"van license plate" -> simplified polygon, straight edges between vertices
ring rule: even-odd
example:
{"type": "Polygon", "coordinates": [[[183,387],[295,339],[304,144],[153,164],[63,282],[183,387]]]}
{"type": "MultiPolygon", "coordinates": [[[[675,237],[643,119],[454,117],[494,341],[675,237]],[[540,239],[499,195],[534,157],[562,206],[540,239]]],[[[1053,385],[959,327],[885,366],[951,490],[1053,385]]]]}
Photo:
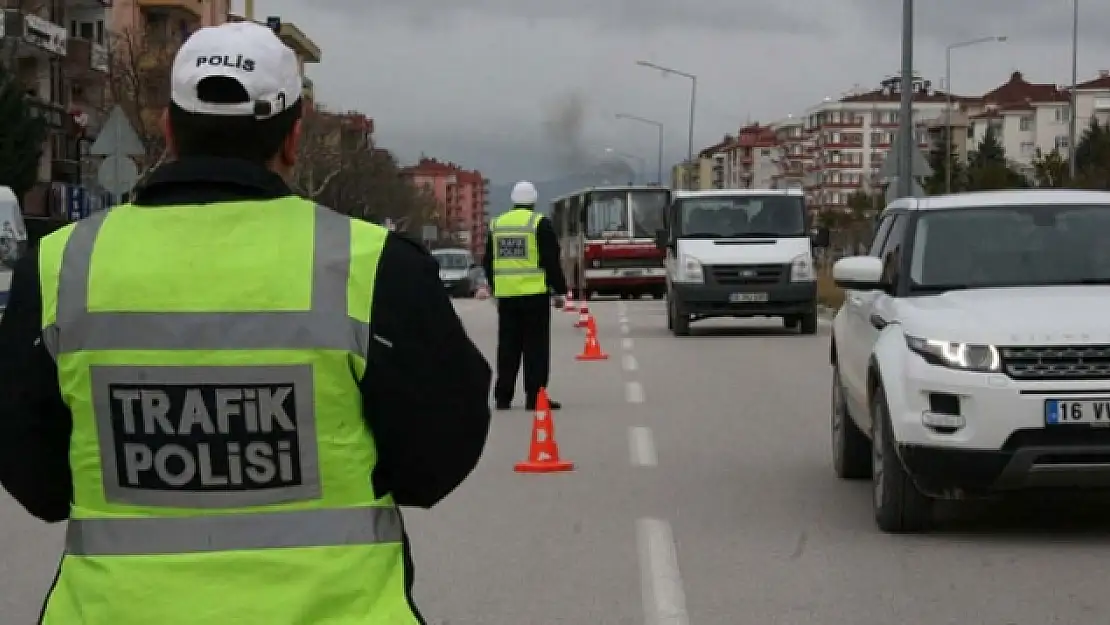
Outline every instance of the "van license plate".
{"type": "Polygon", "coordinates": [[[733,303],[763,303],[769,300],[769,293],[731,293],[728,300],[733,303]]]}
{"type": "Polygon", "coordinates": [[[1110,427],[1110,398],[1095,398],[1097,399],[1074,400],[1045,400],[1045,425],[1099,425],[1105,427],[1110,427]]]}

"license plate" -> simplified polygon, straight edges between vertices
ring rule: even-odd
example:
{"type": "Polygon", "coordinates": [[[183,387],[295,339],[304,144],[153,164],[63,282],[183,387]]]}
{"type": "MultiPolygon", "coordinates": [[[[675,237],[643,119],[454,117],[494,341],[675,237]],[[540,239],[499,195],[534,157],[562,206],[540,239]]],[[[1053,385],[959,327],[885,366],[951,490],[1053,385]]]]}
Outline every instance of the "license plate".
{"type": "Polygon", "coordinates": [[[761,303],[769,301],[769,293],[731,293],[728,300],[733,303],[761,303]]]}
{"type": "Polygon", "coordinates": [[[635,277],[642,276],[644,272],[640,269],[632,269],[628,270],[624,270],[621,274],[625,277],[635,277]]]}
{"type": "Polygon", "coordinates": [[[1046,425],[1093,424],[1110,427],[1110,398],[1101,398],[1097,399],[1070,400],[1045,400],[1045,421],[1046,425]]]}

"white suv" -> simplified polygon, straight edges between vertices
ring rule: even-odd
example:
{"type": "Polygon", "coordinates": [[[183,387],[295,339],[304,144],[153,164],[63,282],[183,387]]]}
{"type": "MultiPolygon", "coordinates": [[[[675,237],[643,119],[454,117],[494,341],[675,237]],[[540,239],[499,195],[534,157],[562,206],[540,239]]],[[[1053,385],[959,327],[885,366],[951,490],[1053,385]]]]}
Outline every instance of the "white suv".
{"type": "Polygon", "coordinates": [[[873,508],[879,528],[889,532],[919,531],[928,528],[935,499],[959,499],[1027,488],[1101,488],[1110,486],[1110,193],[1062,190],[986,192],[896,201],[884,210],[869,255],[845,258],[833,266],[834,279],[848,293],[833,322],[831,357],[833,368],[831,419],[834,466],[839,478],[873,480],[873,508]]]}

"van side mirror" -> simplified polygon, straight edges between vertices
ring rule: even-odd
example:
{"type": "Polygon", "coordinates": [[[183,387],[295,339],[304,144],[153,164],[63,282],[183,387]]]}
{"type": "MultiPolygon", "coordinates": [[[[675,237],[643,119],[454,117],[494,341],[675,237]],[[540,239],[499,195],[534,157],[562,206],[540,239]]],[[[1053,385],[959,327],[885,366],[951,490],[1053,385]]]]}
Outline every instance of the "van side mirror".
{"type": "Polygon", "coordinates": [[[811,234],[811,243],[814,248],[823,249],[829,247],[830,243],[831,235],[829,228],[822,226],[811,234]]]}
{"type": "Polygon", "coordinates": [[[658,249],[663,250],[668,248],[669,239],[667,230],[663,229],[660,229],[655,231],[655,244],[658,249]]]}

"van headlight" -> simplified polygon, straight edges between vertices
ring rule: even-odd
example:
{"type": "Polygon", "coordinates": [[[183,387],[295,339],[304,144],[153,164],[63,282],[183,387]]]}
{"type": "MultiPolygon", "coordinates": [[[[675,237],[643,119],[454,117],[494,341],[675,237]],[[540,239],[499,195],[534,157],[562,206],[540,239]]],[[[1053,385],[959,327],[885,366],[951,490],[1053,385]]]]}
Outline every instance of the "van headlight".
{"type": "Polygon", "coordinates": [[[802,254],[792,259],[790,279],[793,282],[810,282],[816,280],[816,272],[814,266],[813,260],[810,254],[802,254]]]}
{"type": "Polygon", "coordinates": [[[677,281],[691,283],[704,283],[704,274],[703,267],[699,260],[689,255],[682,255],[679,260],[677,281]]]}
{"type": "Polygon", "coordinates": [[[945,341],[916,337],[905,334],[906,343],[910,350],[918,354],[930,364],[968,371],[979,372],[1000,372],[1002,363],[999,352],[996,347],[992,345],[945,341]]]}

